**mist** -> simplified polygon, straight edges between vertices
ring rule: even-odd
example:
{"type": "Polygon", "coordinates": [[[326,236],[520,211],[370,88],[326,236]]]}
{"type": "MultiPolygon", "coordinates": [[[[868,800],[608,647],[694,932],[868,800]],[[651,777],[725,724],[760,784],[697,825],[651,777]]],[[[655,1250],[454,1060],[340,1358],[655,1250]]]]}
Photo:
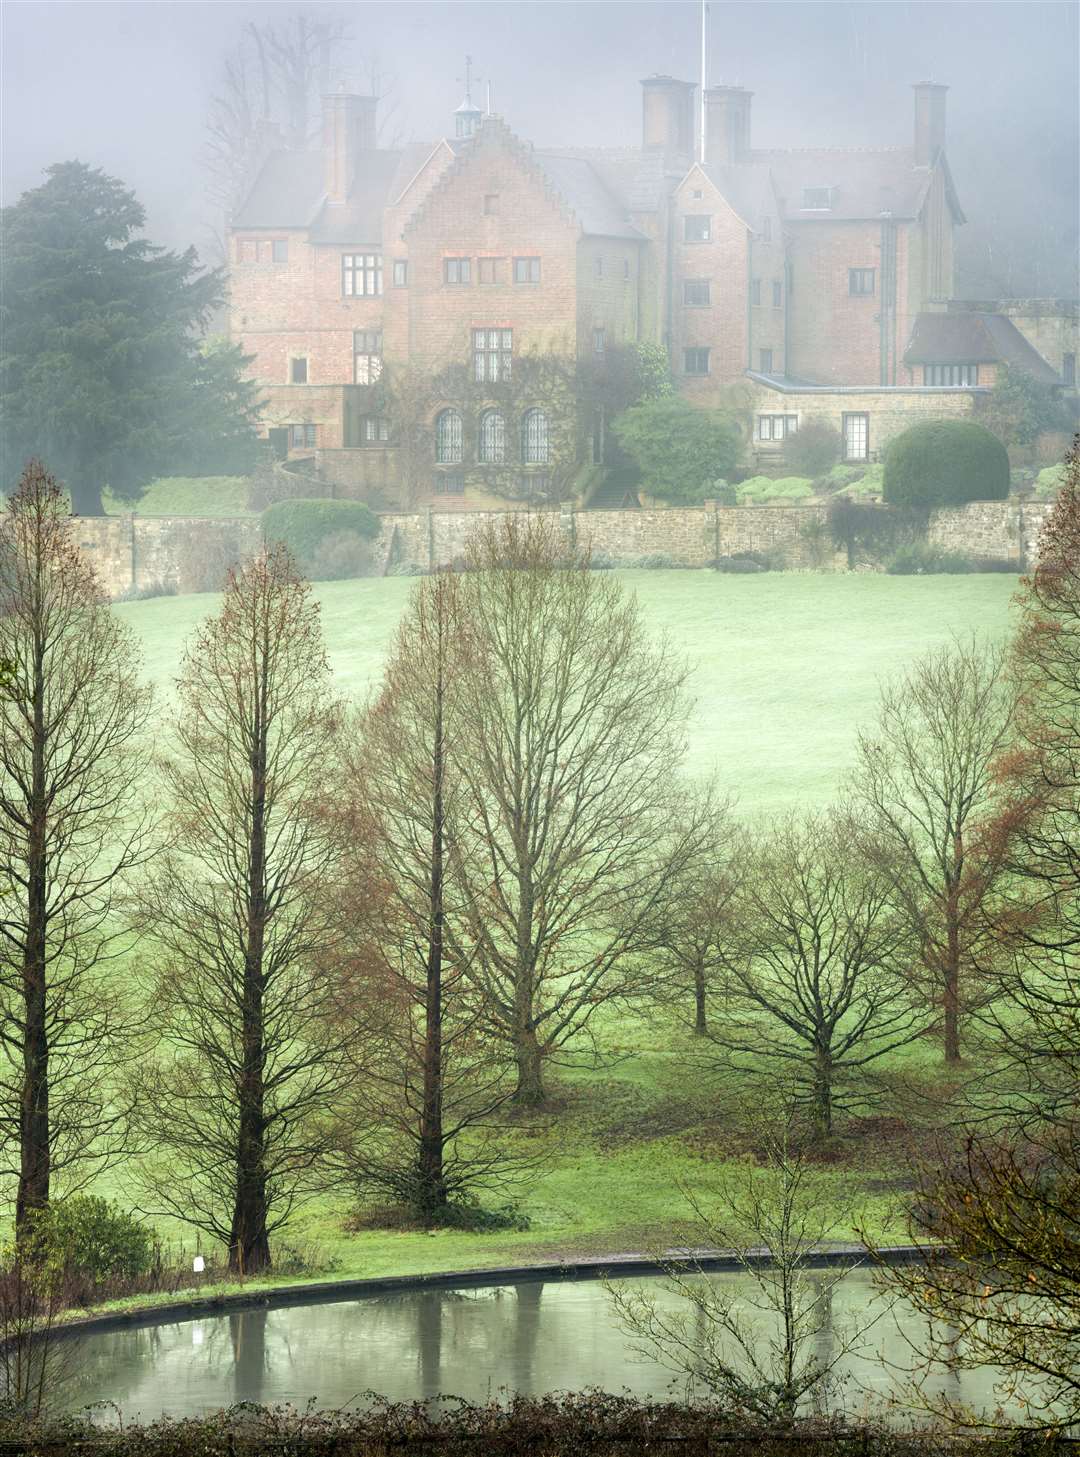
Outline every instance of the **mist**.
{"type": "MultiPolygon", "coordinates": [[[[909,145],[912,81],[931,79],[949,84],[947,154],[967,221],[957,234],[958,296],[1076,296],[1079,150],[1076,6],[1064,4],[711,4],[708,80],[740,83],[754,92],[753,144],[758,147],[909,145]]],[[[227,53],[250,22],[285,17],[300,7],[260,4],[100,4],[9,3],[3,7],[2,195],[5,205],[39,183],[47,165],[74,157],[122,178],[147,207],[149,236],[171,247],[192,243],[208,253],[214,210],[204,195],[205,119],[227,53]]],[[[480,89],[518,136],[539,146],[635,145],[640,137],[640,78],[658,72],[698,80],[700,17],[696,4],[515,3],[314,5],[309,12],[345,22],[350,37],[333,62],[335,80],[356,87],[374,61],[390,80],[395,140],[424,140],[447,134],[463,92],[465,55],[471,54],[480,89]]]]}

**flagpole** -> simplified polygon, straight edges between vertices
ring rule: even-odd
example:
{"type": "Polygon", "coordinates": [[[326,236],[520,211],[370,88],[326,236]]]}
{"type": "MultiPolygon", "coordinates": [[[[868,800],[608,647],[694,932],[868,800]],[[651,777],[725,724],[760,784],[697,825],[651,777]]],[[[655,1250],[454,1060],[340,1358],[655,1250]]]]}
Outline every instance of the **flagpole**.
{"type": "Polygon", "coordinates": [[[704,165],[706,154],[706,102],[707,68],[707,5],[706,0],[701,0],[701,16],[700,63],[701,85],[700,145],[699,158],[700,162],[704,165]]]}

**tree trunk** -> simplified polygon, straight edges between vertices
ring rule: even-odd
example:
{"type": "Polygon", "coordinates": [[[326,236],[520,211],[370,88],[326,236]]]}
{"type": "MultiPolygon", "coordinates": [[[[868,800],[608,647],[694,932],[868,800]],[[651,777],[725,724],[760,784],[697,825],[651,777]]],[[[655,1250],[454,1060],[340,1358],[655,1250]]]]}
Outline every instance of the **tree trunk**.
{"type": "Polygon", "coordinates": [[[430,887],[430,922],[426,976],[425,1031],[423,1074],[423,1095],[419,1147],[419,1212],[429,1222],[448,1204],[443,1165],[444,1143],[442,1115],[442,1021],[443,889],[444,814],[443,807],[443,685],[440,659],[435,695],[433,774],[433,818],[430,887]]]}
{"type": "Polygon", "coordinates": [[[960,946],[958,901],[960,868],[962,863],[962,846],[957,835],[953,858],[957,859],[956,878],[950,885],[946,909],[947,938],[943,972],[944,1057],[947,1063],[960,1062],[960,946]]]}
{"type": "Polygon", "coordinates": [[[818,1133],[823,1137],[830,1137],[833,1129],[832,1072],[831,1058],[827,1050],[818,1048],[815,1058],[813,1093],[814,1119],[818,1133]]]}
{"type": "Polygon", "coordinates": [[[517,1072],[517,1085],[512,1101],[518,1107],[536,1107],[544,1104],[546,1097],[542,1076],[542,1052],[534,1029],[529,1023],[519,1024],[515,1033],[514,1049],[517,1072]]]}
{"type": "Polygon", "coordinates": [[[703,966],[699,962],[695,967],[694,979],[695,1001],[695,1023],[694,1030],[696,1035],[707,1036],[706,997],[706,986],[703,966]]]}
{"type": "Polygon", "coordinates": [[[48,889],[47,844],[46,737],[43,647],[39,639],[35,646],[33,704],[31,801],[28,807],[27,902],[27,924],[23,960],[23,1074],[20,1113],[20,1175],[16,1200],[16,1234],[24,1234],[29,1213],[48,1205],[50,1190],[49,1047],[47,1020],[46,930],[48,889]]]}
{"type": "Polygon", "coordinates": [[[266,773],[267,741],[265,693],[269,643],[263,642],[258,702],[254,714],[250,755],[252,816],[248,844],[247,926],[243,977],[242,1042],[243,1059],[238,1114],[238,1138],[234,1210],[229,1245],[229,1270],[247,1276],[271,1267],[267,1223],[265,1152],[266,1132],[264,1074],[265,1050],[263,983],[266,918],[266,773]]]}
{"type": "Polygon", "coordinates": [[[69,486],[73,515],[87,517],[104,516],[104,509],[100,485],[87,482],[80,482],[69,486]]]}

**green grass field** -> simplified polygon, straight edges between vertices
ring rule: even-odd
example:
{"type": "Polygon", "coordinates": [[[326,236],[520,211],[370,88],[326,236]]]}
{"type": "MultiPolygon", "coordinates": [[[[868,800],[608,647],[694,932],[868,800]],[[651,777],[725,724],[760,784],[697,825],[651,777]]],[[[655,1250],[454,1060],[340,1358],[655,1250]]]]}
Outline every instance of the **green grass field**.
{"type": "MultiPolygon", "coordinates": [[[[663,634],[692,667],[693,714],[686,767],[695,775],[714,774],[721,789],[736,794],[742,815],[830,803],[850,765],[856,727],[873,716],[879,680],[899,671],[926,648],[975,629],[997,639],[1008,631],[1015,578],[998,575],[928,576],[773,574],[748,577],[669,571],[619,574],[638,599],[647,629],[663,634]]],[[[340,1275],[358,1276],[472,1267],[651,1248],[670,1239],[683,1212],[679,1182],[704,1192],[730,1175],[741,1146],[718,1109],[719,1085],[706,1057],[675,1015],[608,1018],[601,1030],[606,1049],[622,1058],[606,1067],[563,1067],[550,1077],[559,1105],[534,1136],[550,1160],[522,1200],[531,1228],[506,1234],[369,1230],[349,1235],[342,1227],[347,1207],[326,1202],[297,1218],[284,1240],[313,1253],[315,1264],[340,1275]]],[[[341,691],[354,699],[376,686],[387,649],[412,584],[406,578],[325,583],[318,588],[330,656],[341,691]]],[[[837,1187],[862,1191],[869,1229],[899,1238],[888,1126],[876,1118],[846,1128],[834,1151],[837,1187]]],[[[167,699],[184,641],[217,601],[210,595],[121,604],[115,610],[141,636],[147,672],[167,699]]],[[[913,1083],[931,1094],[941,1078],[937,1048],[922,1044],[905,1054],[903,1071],[913,1083]]],[[[104,1191],[126,1198],[126,1179],[120,1169],[104,1191]]]]}

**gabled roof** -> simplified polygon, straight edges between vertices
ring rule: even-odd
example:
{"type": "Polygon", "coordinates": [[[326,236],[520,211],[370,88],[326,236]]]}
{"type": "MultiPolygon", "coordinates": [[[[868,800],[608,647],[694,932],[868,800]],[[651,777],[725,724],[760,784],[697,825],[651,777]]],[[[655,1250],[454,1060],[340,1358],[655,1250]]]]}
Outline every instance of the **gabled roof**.
{"type": "MultiPolygon", "coordinates": [[[[884,213],[903,220],[918,217],[933,179],[933,169],[917,165],[913,148],[897,148],[835,148],[753,151],[752,161],[768,164],[787,221],[878,219],[884,213]],[[831,206],[828,210],[803,208],[805,189],[832,189],[831,206]]],[[[947,193],[958,222],[963,221],[946,163],[941,157],[947,193]]]]}
{"type": "Polygon", "coordinates": [[[372,149],[359,153],[345,204],[324,203],[310,235],[313,242],[336,243],[378,244],[382,242],[383,212],[392,199],[393,184],[398,174],[401,152],[372,149]]]}
{"type": "Polygon", "coordinates": [[[770,165],[761,161],[729,165],[697,164],[747,226],[756,232],[761,232],[763,219],[772,212],[775,204],[774,187],[770,165]]]}
{"type": "Polygon", "coordinates": [[[598,148],[544,148],[544,156],[550,158],[574,158],[588,163],[610,193],[628,213],[646,213],[659,211],[673,183],[682,174],[660,150],[644,150],[637,148],[598,148]]]}
{"type": "Polygon", "coordinates": [[[586,235],[642,240],[644,235],[629,222],[625,205],[612,194],[590,161],[562,154],[537,151],[533,155],[554,188],[572,212],[586,235]]]}
{"type": "Polygon", "coordinates": [[[324,197],[323,161],[320,153],[283,150],[271,154],[263,164],[248,195],[232,219],[232,228],[303,228],[310,224],[324,197]]]}
{"type": "Polygon", "coordinates": [[[374,244],[382,242],[383,210],[392,199],[393,184],[401,169],[402,151],[370,149],[359,154],[349,189],[348,202],[334,205],[325,201],[323,158],[318,152],[278,151],[266,159],[252,189],[232,221],[232,228],[309,228],[312,242],[374,244]]]}
{"type": "Polygon", "coordinates": [[[1043,383],[1061,383],[1059,376],[1034,348],[1008,317],[994,313],[925,313],[917,315],[904,357],[904,364],[1005,363],[1024,370],[1043,383]]]}

